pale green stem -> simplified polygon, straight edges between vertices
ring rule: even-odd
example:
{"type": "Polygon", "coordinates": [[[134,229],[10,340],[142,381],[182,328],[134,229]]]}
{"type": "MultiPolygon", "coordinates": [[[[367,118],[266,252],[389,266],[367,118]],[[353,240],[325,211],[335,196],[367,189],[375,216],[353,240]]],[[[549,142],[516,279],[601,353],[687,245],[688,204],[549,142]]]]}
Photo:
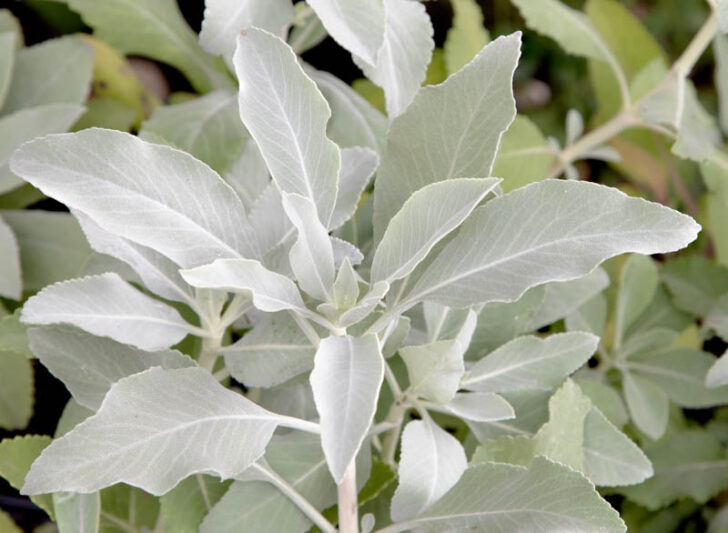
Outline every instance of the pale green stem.
{"type": "Polygon", "coordinates": [[[321,339],[318,334],[313,327],[305,318],[301,317],[298,313],[294,311],[290,311],[290,313],[301,330],[314,347],[318,348],[321,339]]]}
{"type": "Polygon", "coordinates": [[[712,41],[717,31],[717,17],[715,13],[712,13],[689,44],[680,57],[673,65],[672,70],[682,77],[688,76],[698,60],[705,51],[712,41]]]}
{"type": "Polygon", "coordinates": [[[276,421],[279,426],[286,427],[310,433],[317,434],[321,434],[321,429],[319,423],[312,422],[294,417],[280,415],[276,415],[277,419],[276,421]]]}
{"type": "Polygon", "coordinates": [[[221,344],[221,340],[220,336],[215,338],[204,338],[200,355],[198,359],[198,365],[203,368],[211,372],[212,372],[220,352],[221,344]]]}
{"type": "Polygon", "coordinates": [[[284,479],[273,470],[264,466],[259,463],[257,463],[252,466],[267,478],[266,479],[278,489],[283,494],[324,533],[336,533],[336,528],[305,498],[292,486],[284,479]]]}
{"type": "Polygon", "coordinates": [[[358,514],[358,500],[356,482],[356,465],[353,459],[347,469],[341,482],[338,486],[338,497],[339,533],[359,533],[358,514]]]}

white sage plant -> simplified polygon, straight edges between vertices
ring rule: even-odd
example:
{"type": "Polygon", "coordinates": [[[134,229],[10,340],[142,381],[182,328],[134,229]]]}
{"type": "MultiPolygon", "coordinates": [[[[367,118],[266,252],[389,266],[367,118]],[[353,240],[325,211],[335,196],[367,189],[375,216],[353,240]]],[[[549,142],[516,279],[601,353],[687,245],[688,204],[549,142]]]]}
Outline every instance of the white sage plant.
{"type": "MultiPolygon", "coordinates": [[[[161,514],[144,526],[155,531],[250,532],[358,531],[623,532],[626,525],[595,488],[637,484],[652,475],[652,463],[569,376],[587,362],[599,347],[599,337],[582,329],[540,337],[535,331],[576,311],[609,283],[599,264],[622,253],[650,254],[674,252],[694,241],[700,228],[690,217],[608,187],[586,182],[547,179],[517,189],[493,173],[500,142],[516,115],[511,83],[520,53],[520,33],[498,37],[440,85],[421,87],[433,48],[431,24],[422,4],[409,0],[311,0],[295,13],[289,2],[209,0],[199,43],[210,53],[221,55],[237,79],[238,92],[222,87],[198,100],[159,110],[137,136],[101,128],[41,137],[24,145],[11,157],[12,172],[71,209],[93,249],[118,260],[110,271],[50,285],[28,300],[21,313],[33,354],[68,387],[73,397],[56,439],[15,439],[3,449],[29,468],[21,490],[52,511],[61,531],[95,532],[104,518],[119,526],[108,502],[160,497],[161,514]],[[321,24],[386,95],[386,118],[334,76],[305,65],[295,53],[305,49],[315,23],[321,24]],[[468,449],[441,424],[459,418],[470,430],[468,449]],[[186,128],[201,115],[217,117],[214,126],[198,132],[186,128]],[[535,404],[548,405],[548,421],[542,424],[529,415],[535,404]],[[519,313],[513,305],[529,305],[529,313],[519,313]]],[[[136,515],[122,525],[141,531],[136,515]]]]}

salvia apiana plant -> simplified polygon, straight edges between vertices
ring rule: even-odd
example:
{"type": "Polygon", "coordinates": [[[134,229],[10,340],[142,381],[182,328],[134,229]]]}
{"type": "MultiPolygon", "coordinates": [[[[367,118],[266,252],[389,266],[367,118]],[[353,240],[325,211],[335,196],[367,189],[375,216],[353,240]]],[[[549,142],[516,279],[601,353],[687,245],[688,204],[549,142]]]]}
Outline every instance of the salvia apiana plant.
{"type": "MultiPolygon", "coordinates": [[[[433,51],[432,26],[422,3],[411,0],[309,0],[294,7],[289,0],[208,0],[199,43],[171,2],[67,0],[101,38],[127,53],[145,54],[178,67],[204,97],[156,110],[137,135],[101,128],[46,135],[21,145],[0,173],[0,192],[24,181],[67,206],[94,251],[108,258],[95,273],[50,284],[28,299],[10,326],[33,353],[73,394],[54,439],[35,435],[1,442],[0,472],[52,515],[61,532],[134,531],[268,532],[357,531],[622,532],[627,526],[602,495],[617,492],[652,510],[687,496],[703,502],[725,487],[725,479],[667,468],[697,460],[726,462],[723,447],[712,434],[670,422],[671,405],[692,408],[728,404],[728,363],[680,343],[678,335],[694,318],[723,336],[728,328],[728,276],[721,270],[713,287],[695,281],[715,264],[689,259],[672,261],[661,274],[649,255],[675,252],[695,240],[701,227],[689,216],[602,185],[574,180],[574,162],[587,157],[612,161],[620,155],[604,144],[630,127],[651,130],[671,140],[673,154],[700,162],[720,188],[728,166],[713,119],[701,108],[688,76],[698,58],[728,22],[728,7],[721,1],[684,52],[671,66],[661,56],[629,71],[610,36],[589,16],[553,0],[513,0],[529,27],[556,40],[567,52],[588,58],[612,98],[612,114],[586,135],[579,113],[569,113],[565,148],[549,143],[527,119],[517,116],[511,85],[520,54],[520,32],[490,40],[469,1],[456,1],[456,19],[444,49],[448,77],[438,84],[422,86],[433,51]],[[386,116],[330,73],[317,71],[297,57],[327,34],[348,51],[369,80],[384,91],[386,116]],[[598,265],[625,252],[634,254],[608,271],[598,265]],[[562,319],[564,332],[539,335],[538,330],[562,319]]],[[[0,94],[9,86],[1,118],[34,127],[26,138],[65,130],[79,114],[79,104],[47,103],[1,77],[0,94]],[[59,113],[58,121],[21,119],[21,113],[59,113]]],[[[4,252],[0,290],[4,297],[20,298],[20,265],[4,252]]],[[[15,58],[13,34],[0,34],[3,62],[15,58]]],[[[9,228],[0,224],[0,250],[15,242],[9,228]]],[[[608,0],[590,2],[592,8],[625,15],[608,0]]],[[[23,215],[2,216],[13,230],[23,215]]]]}

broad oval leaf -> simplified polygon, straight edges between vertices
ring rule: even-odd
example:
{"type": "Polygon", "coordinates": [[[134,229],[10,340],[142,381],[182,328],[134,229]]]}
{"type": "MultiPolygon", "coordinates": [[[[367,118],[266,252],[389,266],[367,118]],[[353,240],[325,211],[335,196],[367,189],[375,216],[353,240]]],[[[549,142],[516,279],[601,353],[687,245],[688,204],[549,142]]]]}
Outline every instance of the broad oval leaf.
{"type": "Polygon", "coordinates": [[[341,155],[341,165],[336,203],[328,228],[330,230],[336,229],[350,219],[355,212],[360,199],[361,195],[375,171],[379,161],[377,154],[373,150],[362,147],[342,148],[341,155]]]}
{"type": "Polygon", "coordinates": [[[430,184],[414,192],[390,222],[376,250],[371,269],[371,281],[394,281],[408,275],[439,241],[460,225],[485,196],[500,183],[499,179],[460,178],[430,184]]]}
{"type": "Polygon", "coordinates": [[[518,529],[535,533],[569,532],[590,533],[624,533],[627,529],[616,511],[601,498],[587,478],[569,468],[537,456],[529,469],[518,466],[492,463],[472,466],[466,470],[459,482],[423,515],[413,520],[398,523],[379,530],[379,533],[395,533],[416,529],[429,533],[452,531],[513,531],[516,523],[518,529]],[[504,499],[504,494],[514,495],[504,499]]]}
{"type": "Polygon", "coordinates": [[[181,275],[190,285],[201,288],[217,289],[250,294],[256,307],[264,312],[273,312],[289,309],[301,311],[306,309],[299,292],[294,283],[286,277],[271,271],[262,266],[258,261],[246,259],[219,259],[211,264],[198,267],[193,269],[181,271],[181,275]]]}
{"type": "Polygon", "coordinates": [[[188,154],[165,146],[151,144],[123,132],[93,128],[76,133],[48,136],[26,144],[13,155],[12,169],[48,195],[85,214],[105,230],[158,251],[186,268],[205,264],[222,257],[258,257],[255,241],[243,207],[235,193],[214,171],[188,154]]]}
{"type": "Polygon", "coordinates": [[[101,275],[75,279],[48,286],[26,302],[20,319],[27,324],[68,324],[76,326],[92,334],[109,337],[117,341],[135,346],[143,350],[157,350],[167,348],[177,343],[190,333],[195,332],[196,328],[185,321],[175,309],[164,303],[145,295],[133,287],[116,274],[107,273],[101,275]]]}
{"type": "Polygon", "coordinates": [[[322,444],[330,471],[336,482],[340,483],[346,470],[356,455],[368,431],[374,415],[384,372],[384,363],[376,335],[370,334],[363,337],[340,336],[323,339],[316,353],[310,379],[315,402],[320,418],[322,444]]]}
{"type": "Polygon", "coordinates": [[[432,342],[426,345],[401,347],[399,352],[406,365],[412,391],[424,397],[441,404],[445,404],[454,398],[465,370],[463,359],[464,348],[457,339],[432,342]]]}
{"type": "Polygon", "coordinates": [[[515,103],[511,85],[520,52],[520,33],[496,39],[484,48],[468,65],[441,84],[422,88],[405,112],[392,122],[387,137],[387,148],[377,174],[374,198],[375,211],[374,215],[375,237],[380,239],[390,220],[415,191],[429,184],[453,178],[490,176],[501,136],[515,117],[515,103]]]}
{"type": "Polygon", "coordinates": [[[623,390],[630,417],[638,428],[654,440],[659,439],[665,432],[668,424],[669,414],[669,400],[667,394],[661,389],[650,381],[629,372],[624,372],[622,379],[623,390]]]}
{"type": "Polygon", "coordinates": [[[96,337],[75,329],[60,327],[44,327],[42,328],[30,328],[27,333],[30,350],[50,372],[64,383],[79,404],[94,411],[98,409],[111,386],[121,379],[156,366],[168,369],[182,368],[195,366],[195,362],[187,356],[175,350],[145,351],[102,337],[96,337]]]}
{"type": "Polygon", "coordinates": [[[464,307],[479,303],[498,301],[514,301],[530,287],[553,281],[564,281],[584,276],[606,259],[627,252],[650,254],[672,252],[685,246],[695,239],[701,227],[691,218],[661,205],[630,197],[615,189],[587,182],[548,180],[532,184],[495,199],[475,210],[454,239],[449,242],[403,298],[405,307],[425,299],[453,307],[464,307]]]}
{"type": "Polygon", "coordinates": [[[224,478],[230,478],[243,471],[262,455],[281,417],[265,410],[240,395],[224,388],[207,371],[196,368],[169,370],[154,368],[121,380],[111,388],[98,412],[52,443],[34,463],[26,478],[22,493],[33,494],[63,491],[90,492],[121,482],[139,487],[155,495],[161,495],[173,488],[181,480],[194,473],[209,472],[224,478]]]}
{"type": "Polygon", "coordinates": [[[0,217],[0,255],[3,259],[0,262],[0,296],[17,300],[21,300],[22,286],[20,259],[19,250],[17,240],[10,227],[0,217]]]}
{"type": "Polygon", "coordinates": [[[423,512],[455,485],[467,468],[467,460],[464,449],[458,440],[429,419],[408,422],[403,432],[398,473],[399,483],[391,503],[391,516],[393,521],[397,522],[414,518],[423,512]]]}
{"type": "Polygon", "coordinates": [[[320,220],[327,225],[335,205],[340,159],[340,150],[326,135],[326,124],[331,114],[328,104],[314,82],[306,75],[290,47],[280,39],[262,30],[251,28],[238,37],[238,43],[233,61],[240,84],[239,95],[239,108],[241,119],[256,142],[274,179],[282,191],[299,194],[316,203],[320,220]]]}
{"type": "Polygon", "coordinates": [[[466,389],[483,392],[502,392],[518,390],[550,389],[558,385],[563,379],[583,365],[594,354],[599,342],[599,338],[589,333],[574,332],[552,335],[544,339],[533,336],[520,337],[500,347],[471,366],[461,385],[466,389]]]}

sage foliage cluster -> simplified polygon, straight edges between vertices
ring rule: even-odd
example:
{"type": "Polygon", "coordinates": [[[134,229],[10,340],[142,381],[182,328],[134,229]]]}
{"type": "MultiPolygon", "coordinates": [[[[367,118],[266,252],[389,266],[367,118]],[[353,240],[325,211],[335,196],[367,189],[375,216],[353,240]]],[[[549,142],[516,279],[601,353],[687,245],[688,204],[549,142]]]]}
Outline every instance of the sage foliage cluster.
{"type": "MultiPolygon", "coordinates": [[[[567,113],[565,143],[545,136],[532,120],[517,114],[512,84],[521,49],[521,32],[491,38],[475,1],[452,0],[455,16],[442,49],[435,49],[432,25],[423,3],[412,0],[208,0],[199,36],[189,28],[173,0],[64,0],[94,31],[94,36],[69,36],[28,47],[9,11],[0,12],[0,293],[10,309],[0,323],[0,427],[22,430],[32,414],[33,358],[65,384],[72,396],[53,436],[25,435],[0,441],[0,474],[49,514],[59,532],[382,532],[419,531],[564,532],[672,531],[695,513],[714,533],[728,528],[728,511],[702,506],[728,488],[728,362],[703,350],[704,340],[728,337],[728,155],[722,147],[728,107],[728,2],[710,0],[708,18],[681,55],[672,63],[628,9],[615,0],[588,0],[583,13],[554,0],[512,0],[528,28],[554,40],[569,54],[586,58],[600,110],[587,129],[579,112],[567,113]],[[699,168],[704,177],[705,209],[690,216],[637,194],[578,179],[582,160],[600,160],[650,194],[665,184],[650,173],[662,162],[699,168]],[[162,106],[126,69],[125,54],[149,57],[177,68],[201,96],[162,106]],[[299,58],[329,35],[367,76],[353,87],[299,58]],[[706,111],[690,78],[694,65],[713,43],[721,121],[706,111]],[[69,214],[21,209],[44,195],[67,206],[69,214]],[[688,415],[711,407],[709,423],[688,415]]],[[[685,208],[691,199],[678,174],[674,186],[685,208]]],[[[17,530],[8,516],[0,512],[0,529],[17,530]]]]}

